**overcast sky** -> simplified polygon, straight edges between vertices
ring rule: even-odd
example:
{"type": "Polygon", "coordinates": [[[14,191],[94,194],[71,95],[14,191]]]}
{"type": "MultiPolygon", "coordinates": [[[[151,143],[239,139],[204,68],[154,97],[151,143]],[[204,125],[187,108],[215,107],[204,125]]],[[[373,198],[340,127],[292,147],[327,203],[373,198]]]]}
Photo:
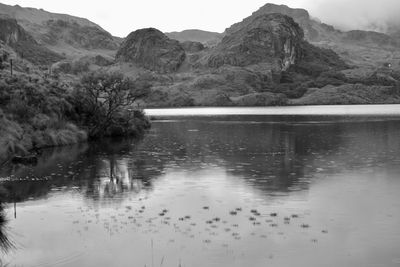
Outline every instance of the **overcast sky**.
{"type": "Polygon", "coordinates": [[[88,18],[116,36],[124,37],[134,30],[147,27],[155,27],[165,32],[174,31],[180,31],[186,29],[198,29],[221,32],[230,25],[243,19],[262,6],[267,3],[285,4],[291,7],[299,7],[307,9],[312,15],[327,23],[342,29],[370,29],[372,23],[381,29],[385,28],[387,22],[400,22],[400,0],[245,0],[153,0],[115,0],[111,1],[97,0],[70,0],[66,1],[46,0],[0,0],[1,3],[13,5],[18,4],[24,7],[42,8],[48,11],[73,15],[88,18]]]}

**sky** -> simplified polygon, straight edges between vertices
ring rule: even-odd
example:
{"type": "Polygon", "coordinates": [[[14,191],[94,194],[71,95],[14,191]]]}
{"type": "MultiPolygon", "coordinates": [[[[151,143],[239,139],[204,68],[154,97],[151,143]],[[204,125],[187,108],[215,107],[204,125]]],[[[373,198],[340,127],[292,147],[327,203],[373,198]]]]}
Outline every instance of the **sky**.
{"type": "Polygon", "coordinates": [[[245,0],[151,0],[115,0],[111,1],[99,0],[70,0],[66,1],[44,0],[0,0],[1,3],[12,5],[17,4],[24,7],[42,8],[50,12],[63,13],[86,18],[98,24],[115,36],[124,37],[136,29],[154,27],[164,32],[177,31],[188,29],[199,29],[211,31],[222,32],[232,24],[240,21],[262,6],[267,3],[284,4],[294,8],[306,8],[312,16],[317,18],[324,22],[345,30],[354,29],[368,29],[385,31],[388,24],[400,25],[400,0],[245,0]]]}

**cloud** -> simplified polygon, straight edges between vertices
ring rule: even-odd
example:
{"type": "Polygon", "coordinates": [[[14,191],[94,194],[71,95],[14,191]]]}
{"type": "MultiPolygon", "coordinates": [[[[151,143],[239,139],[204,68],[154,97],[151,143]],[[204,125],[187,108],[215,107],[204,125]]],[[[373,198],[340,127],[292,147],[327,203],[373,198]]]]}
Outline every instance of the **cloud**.
{"type": "Polygon", "coordinates": [[[400,27],[400,0],[302,0],[301,4],[309,11],[311,15],[318,18],[324,22],[345,30],[356,29],[386,31],[391,27],[400,27]]]}

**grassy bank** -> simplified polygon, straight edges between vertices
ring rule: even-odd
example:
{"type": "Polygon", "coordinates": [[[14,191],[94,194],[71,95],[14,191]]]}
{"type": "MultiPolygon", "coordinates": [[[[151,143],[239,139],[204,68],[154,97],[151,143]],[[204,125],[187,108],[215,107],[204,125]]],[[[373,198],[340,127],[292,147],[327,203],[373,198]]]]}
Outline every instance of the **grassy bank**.
{"type": "MultiPolygon", "coordinates": [[[[22,156],[30,154],[31,150],[39,148],[68,145],[86,141],[91,138],[99,138],[104,136],[125,135],[141,135],[149,125],[147,118],[140,111],[130,112],[124,107],[115,107],[112,114],[100,104],[108,100],[101,95],[97,95],[94,100],[86,89],[84,82],[80,82],[69,86],[57,79],[33,77],[25,74],[18,74],[12,77],[0,73],[0,164],[16,154],[22,156]],[[90,120],[90,115],[96,115],[108,114],[107,122],[102,121],[102,134],[94,136],[90,134],[93,128],[98,126],[96,120],[90,120]],[[93,102],[92,110],[82,110],[82,98],[93,102]],[[123,131],[126,127],[130,131],[123,131]],[[89,112],[97,112],[94,114],[89,112]]],[[[95,84],[99,82],[95,80],[91,80],[95,84]]]]}

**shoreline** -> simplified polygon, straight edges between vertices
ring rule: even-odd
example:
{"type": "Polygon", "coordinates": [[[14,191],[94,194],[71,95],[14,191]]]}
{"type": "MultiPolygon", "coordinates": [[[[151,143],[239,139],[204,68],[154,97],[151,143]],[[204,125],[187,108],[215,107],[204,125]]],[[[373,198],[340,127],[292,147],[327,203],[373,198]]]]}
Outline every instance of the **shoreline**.
{"type": "Polygon", "coordinates": [[[216,116],[239,115],[278,116],[380,116],[385,117],[396,116],[400,116],[400,104],[369,104],[365,105],[299,105],[281,106],[253,107],[193,107],[165,108],[145,108],[144,111],[147,116],[158,116],[162,117],[167,116],[216,116]]]}

